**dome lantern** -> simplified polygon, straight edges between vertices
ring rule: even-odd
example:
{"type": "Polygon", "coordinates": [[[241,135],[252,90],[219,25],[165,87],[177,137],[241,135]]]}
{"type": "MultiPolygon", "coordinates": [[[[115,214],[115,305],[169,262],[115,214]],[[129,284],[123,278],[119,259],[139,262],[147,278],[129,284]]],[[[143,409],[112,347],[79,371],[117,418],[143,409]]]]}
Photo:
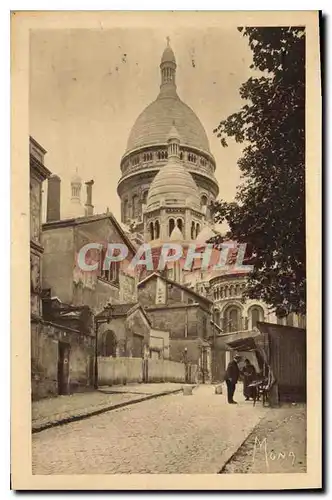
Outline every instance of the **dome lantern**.
{"type": "Polygon", "coordinates": [[[169,90],[176,92],[175,75],[176,77],[176,62],[174,53],[170,45],[170,39],[171,38],[167,37],[167,45],[163,53],[160,66],[161,72],[161,92],[166,85],[169,90]]]}

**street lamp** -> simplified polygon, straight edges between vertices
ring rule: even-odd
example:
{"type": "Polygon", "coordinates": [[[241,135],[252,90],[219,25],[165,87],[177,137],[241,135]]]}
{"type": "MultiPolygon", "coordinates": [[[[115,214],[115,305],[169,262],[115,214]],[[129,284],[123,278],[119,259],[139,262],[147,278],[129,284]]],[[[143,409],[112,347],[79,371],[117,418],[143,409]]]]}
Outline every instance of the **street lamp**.
{"type": "Polygon", "coordinates": [[[184,349],[184,353],[183,358],[185,366],[185,383],[188,383],[188,359],[187,361],[188,351],[186,346],[184,349]]]}
{"type": "Polygon", "coordinates": [[[98,390],[98,336],[99,326],[102,324],[109,323],[112,318],[112,306],[109,302],[99,314],[95,316],[95,337],[94,370],[94,389],[98,390]]]}

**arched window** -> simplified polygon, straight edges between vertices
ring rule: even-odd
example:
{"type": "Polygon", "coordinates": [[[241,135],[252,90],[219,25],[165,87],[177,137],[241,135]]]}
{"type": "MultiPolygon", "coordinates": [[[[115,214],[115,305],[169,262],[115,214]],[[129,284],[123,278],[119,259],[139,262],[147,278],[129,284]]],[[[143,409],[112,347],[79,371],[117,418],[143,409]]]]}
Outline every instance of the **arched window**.
{"type": "Polygon", "coordinates": [[[132,199],[132,217],[134,218],[138,217],[139,213],[139,199],[137,195],[134,195],[132,199]]]}
{"type": "Polygon", "coordinates": [[[257,306],[253,306],[255,307],[251,307],[249,311],[249,316],[251,320],[251,327],[252,329],[256,327],[257,327],[257,323],[260,321],[264,321],[264,312],[262,308],[263,307],[257,306]]]}
{"type": "Polygon", "coordinates": [[[183,227],[183,223],[182,219],[177,219],[177,226],[180,230],[182,232],[183,227]]]}
{"type": "Polygon", "coordinates": [[[202,195],[201,198],[201,205],[202,207],[207,205],[207,197],[206,195],[202,195]]]}
{"type": "Polygon", "coordinates": [[[225,310],[224,319],[225,330],[228,332],[233,332],[241,330],[241,312],[238,306],[231,306],[225,310]]]}
{"type": "Polygon", "coordinates": [[[194,240],[195,238],[195,222],[192,222],[191,229],[191,239],[194,240]]]}
{"type": "Polygon", "coordinates": [[[116,357],[117,340],[115,334],[112,330],[108,330],[104,333],[103,337],[103,341],[102,352],[103,356],[110,357],[110,356],[115,357],[116,357]]]}
{"type": "Polygon", "coordinates": [[[154,226],[153,222],[150,222],[150,239],[153,240],[154,240],[154,226]]]}
{"type": "Polygon", "coordinates": [[[174,219],[171,218],[169,221],[169,236],[170,236],[175,226],[175,222],[174,219]]]}
{"type": "Polygon", "coordinates": [[[158,239],[160,236],[160,224],[158,220],[155,223],[155,239],[158,239]]]}

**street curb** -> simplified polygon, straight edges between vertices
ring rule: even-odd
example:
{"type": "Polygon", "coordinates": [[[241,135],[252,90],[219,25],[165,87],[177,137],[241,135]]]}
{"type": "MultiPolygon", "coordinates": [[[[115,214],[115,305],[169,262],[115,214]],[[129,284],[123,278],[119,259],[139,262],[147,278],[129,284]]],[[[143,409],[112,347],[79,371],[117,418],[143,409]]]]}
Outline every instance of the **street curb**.
{"type": "Polygon", "coordinates": [[[223,464],[221,468],[217,473],[218,474],[223,474],[226,467],[232,459],[238,452],[243,445],[247,442],[261,422],[266,416],[264,415],[254,426],[247,436],[242,439],[244,440],[241,440],[240,444],[236,446],[235,450],[231,450],[230,452],[226,454],[226,459],[223,464]]]}
{"type": "Polygon", "coordinates": [[[32,428],[32,434],[33,434],[55,427],[71,423],[77,421],[89,418],[100,414],[134,404],[146,401],[155,398],[168,395],[183,392],[182,386],[181,389],[177,389],[149,395],[139,398],[115,404],[96,410],[90,412],[82,415],[75,415],[56,421],[46,423],[32,428]]]}

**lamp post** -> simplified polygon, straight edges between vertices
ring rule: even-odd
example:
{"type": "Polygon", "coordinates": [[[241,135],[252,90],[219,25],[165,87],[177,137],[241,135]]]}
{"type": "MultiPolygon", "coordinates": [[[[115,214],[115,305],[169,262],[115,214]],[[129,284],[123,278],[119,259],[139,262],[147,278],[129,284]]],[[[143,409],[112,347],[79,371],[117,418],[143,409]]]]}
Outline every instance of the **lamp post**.
{"type": "Polygon", "coordinates": [[[183,358],[185,366],[185,383],[188,383],[188,351],[186,346],[184,349],[184,353],[183,358]]]}
{"type": "Polygon", "coordinates": [[[98,390],[98,336],[99,326],[102,324],[109,323],[112,318],[112,306],[109,302],[105,307],[102,312],[95,316],[95,337],[94,370],[94,389],[98,390]]]}

